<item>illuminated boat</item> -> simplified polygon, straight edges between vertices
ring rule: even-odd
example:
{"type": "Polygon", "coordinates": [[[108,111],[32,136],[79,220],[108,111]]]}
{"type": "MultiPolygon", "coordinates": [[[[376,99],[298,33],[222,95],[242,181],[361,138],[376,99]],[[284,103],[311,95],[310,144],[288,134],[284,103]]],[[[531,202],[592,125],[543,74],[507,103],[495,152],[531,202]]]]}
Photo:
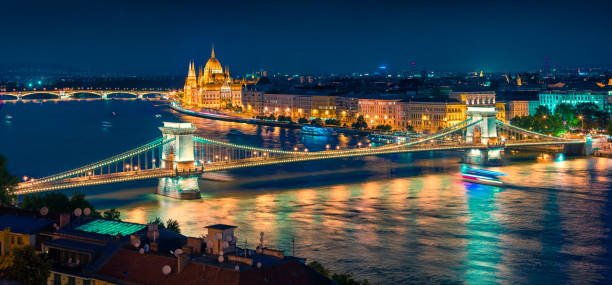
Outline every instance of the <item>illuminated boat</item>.
{"type": "Polygon", "coordinates": [[[461,172],[462,176],[462,180],[468,182],[496,186],[501,186],[505,183],[498,177],[505,176],[506,174],[499,172],[492,171],[488,170],[471,168],[467,167],[462,167],[461,172]]]}
{"type": "Polygon", "coordinates": [[[405,142],[406,141],[406,137],[396,134],[387,134],[377,133],[373,133],[368,135],[368,139],[373,142],[378,143],[390,144],[391,143],[405,142]]]}
{"type": "Polygon", "coordinates": [[[303,126],[299,132],[299,133],[303,135],[320,136],[330,136],[334,134],[334,130],[330,128],[326,128],[310,126],[303,126]]]}

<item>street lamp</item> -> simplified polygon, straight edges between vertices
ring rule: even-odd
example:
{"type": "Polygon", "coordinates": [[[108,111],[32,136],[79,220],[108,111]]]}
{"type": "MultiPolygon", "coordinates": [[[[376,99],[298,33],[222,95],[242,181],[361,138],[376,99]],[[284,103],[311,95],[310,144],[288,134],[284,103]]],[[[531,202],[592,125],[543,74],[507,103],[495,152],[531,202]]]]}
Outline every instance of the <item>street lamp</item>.
{"type": "Polygon", "coordinates": [[[578,118],[579,119],[581,120],[581,129],[584,129],[584,119],[583,121],[584,117],[581,115],[579,115],[578,118]]]}

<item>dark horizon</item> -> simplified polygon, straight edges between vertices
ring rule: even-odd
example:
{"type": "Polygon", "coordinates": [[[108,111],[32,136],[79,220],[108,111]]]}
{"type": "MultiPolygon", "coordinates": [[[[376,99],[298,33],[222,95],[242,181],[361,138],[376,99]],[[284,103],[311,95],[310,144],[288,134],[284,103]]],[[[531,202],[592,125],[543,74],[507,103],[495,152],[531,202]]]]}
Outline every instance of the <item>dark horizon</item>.
{"type": "Polygon", "coordinates": [[[549,58],[549,66],[609,66],[612,62],[609,46],[612,42],[607,36],[612,20],[606,14],[612,9],[612,4],[604,1],[540,1],[533,3],[526,1],[503,2],[473,1],[458,3],[454,1],[436,1],[432,3],[397,1],[313,1],[306,3],[290,3],[271,1],[263,3],[235,1],[231,4],[218,2],[182,1],[76,1],[51,2],[36,0],[5,3],[7,29],[2,33],[6,43],[0,47],[0,66],[45,65],[98,73],[113,73],[147,75],[180,75],[186,73],[188,60],[203,65],[208,58],[213,42],[217,58],[235,75],[263,69],[273,72],[317,74],[371,72],[383,64],[394,72],[410,70],[413,61],[417,70],[464,71],[483,70],[487,72],[536,70],[544,66],[545,58],[549,58]]]}

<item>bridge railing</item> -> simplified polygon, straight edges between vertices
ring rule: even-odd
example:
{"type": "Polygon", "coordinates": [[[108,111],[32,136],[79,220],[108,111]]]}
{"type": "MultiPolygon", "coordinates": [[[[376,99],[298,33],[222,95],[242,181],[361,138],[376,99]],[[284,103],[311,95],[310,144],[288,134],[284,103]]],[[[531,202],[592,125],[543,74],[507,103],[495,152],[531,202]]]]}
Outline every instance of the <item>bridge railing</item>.
{"type": "Polygon", "coordinates": [[[93,163],[71,170],[34,180],[35,181],[20,183],[17,187],[17,189],[34,186],[35,185],[54,181],[86,173],[93,170],[98,169],[134,156],[161,146],[174,141],[174,138],[166,139],[162,137],[154,140],[146,144],[122,153],[100,161],[93,163]]]}
{"type": "Polygon", "coordinates": [[[524,134],[526,134],[529,136],[534,136],[538,138],[550,139],[553,140],[559,141],[578,142],[582,142],[581,140],[569,139],[548,135],[536,132],[522,128],[497,120],[496,123],[503,128],[509,129],[509,130],[524,134]]]}

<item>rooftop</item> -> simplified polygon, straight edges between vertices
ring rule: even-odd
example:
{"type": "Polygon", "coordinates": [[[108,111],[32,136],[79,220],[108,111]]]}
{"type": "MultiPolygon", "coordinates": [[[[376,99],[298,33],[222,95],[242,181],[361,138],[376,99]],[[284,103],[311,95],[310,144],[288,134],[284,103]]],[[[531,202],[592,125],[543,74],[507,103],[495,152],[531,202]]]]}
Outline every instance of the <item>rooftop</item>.
{"type": "Polygon", "coordinates": [[[215,225],[211,225],[204,227],[210,229],[210,228],[214,229],[223,230],[235,228],[237,227],[235,226],[223,224],[213,224],[215,225]]]}
{"type": "Polygon", "coordinates": [[[185,267],[182,272],[178,273],[177,258],[153,253],[139,254],[136,250],[119,249],[115,255],[97,272],[98,278],[110,281],[120,281],[128,283],[145,284],[208,284],[294,284],[298,285],[317,284],[331,284],[331,281],[298,261],[292,260],[272,266],[264,266],[260,269],[245,270],[241,266],[240,271],[235,271],[233,263],[222,267],[217,264],[206,264],[192,260],[185,267]],[[171,267],[171,272],[167,275],[162,274],[162,268],[165,264],[171,267]]]}
{"type": "Polygon", "coordinates": [[[0,229],[5,229],[8,227],[10,227],[11,232],[25,234],[33,234],[38,232],[44,228],[52,224],[53,221],[46,219],[25,217],[21,216],[9,215],[2,215],[0,218],[0,229]]]}
{"type": "Polygon", "coordinates": [[[76,227],[75,230],[106,235],[116,236],[119,234],[126,236],[134,233],[146,228],[146,225],[129,223],[125,222],[109,220],[101,219],[97,219],[95,220],[80,226],[76,227]]]}

